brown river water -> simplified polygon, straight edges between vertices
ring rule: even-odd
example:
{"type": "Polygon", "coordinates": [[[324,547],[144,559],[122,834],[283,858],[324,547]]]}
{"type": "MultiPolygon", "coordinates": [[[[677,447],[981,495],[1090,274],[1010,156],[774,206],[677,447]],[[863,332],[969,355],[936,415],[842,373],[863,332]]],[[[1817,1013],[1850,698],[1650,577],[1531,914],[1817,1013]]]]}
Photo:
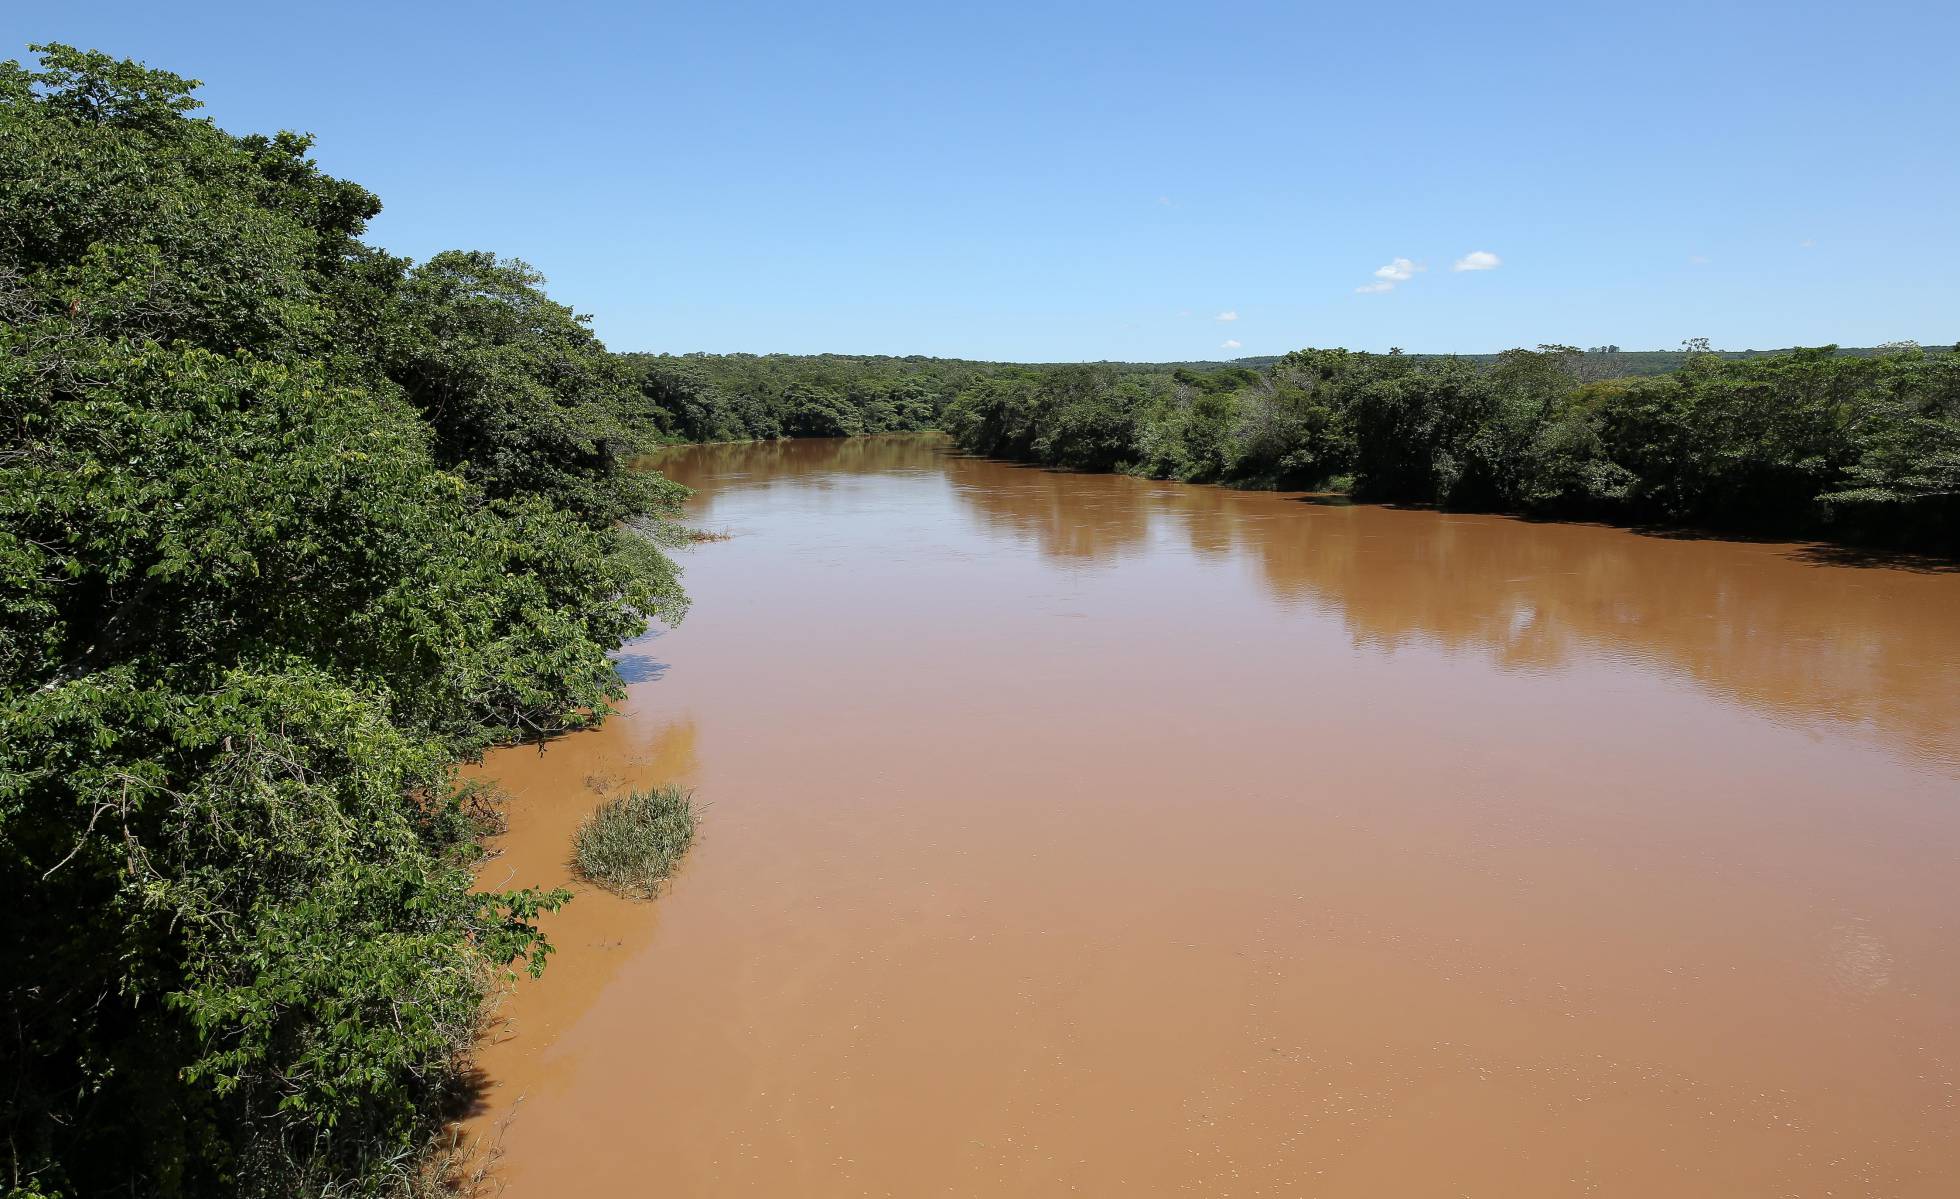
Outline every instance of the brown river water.
{"type": "Polygon", "coordinates": [[[1803,546],[1673,538],[1033,469],[962,458],[931,437],[693,447],[660,458],[661,470],[697,489],[690,520],[731,537],[683,552],[692,613],[622,656],[631,699],[604,729],[494,755],[484,769],[514,797],[485,885],[564,884],[571,831],[603,793],[677,780],[707,805],[696,846],[658,901],[636,904],[587,888],[546,926],[560,948],[541,981],[518,984],[480,1057],[485,1090],[469,1129],[502,1146],[496,1175],[507,1196],[1627,1196],[1953,1196],[1960,1193],[1960,572],[1867,565],[1803,546]]]}

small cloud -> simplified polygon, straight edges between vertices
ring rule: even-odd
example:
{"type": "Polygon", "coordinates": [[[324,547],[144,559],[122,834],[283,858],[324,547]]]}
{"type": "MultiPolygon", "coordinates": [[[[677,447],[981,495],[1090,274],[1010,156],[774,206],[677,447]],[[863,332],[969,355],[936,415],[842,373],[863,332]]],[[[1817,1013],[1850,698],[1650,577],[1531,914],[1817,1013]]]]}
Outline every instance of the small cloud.
{"type": "Polygon", "coordinates": [[[1221,322],[1232,322],[1239,319],[1238,314],[1233,310],[1228,310],[1219,313],[1214,319],[1221,322]]]}
{"type": "Polygon", "coordinates": [[[1384,281],[1362,285],[1354,290],[1360,294],[1378,294],[1392,291],[1395,285],[1393,282],[1384,281]]]}
{"type": "Polygon", "coordinates": [[[1379,279],[1392,283],[1406,281],[1412,278],[1415,273],[1425,268],[1404,257],[1397,257],[1388,264],[1377,269],[1373,274],[1379,279]]]}
{"type": "Polygon", "coordinates": [[[1193,315],[1192,311],[1188,309],[1181,309],[1178,314],[1180,318],[1188,318],[1193,315]]]}
{"type": "Polygon", "coordinates": [[[1690,255],[1688,259],[1689,264],[1698,266],[1708,264],[1710,260],[1707,256],[1698,254],[1694,255],[1690,255]]]}
{"type": "Polygon", "coordinates": [[[1477,250],[1469,253],[1455,262],[1452,269],[1459,272],[1468,271],[1478,271],[1494,269],[1502,265],[1502,261],[1498,255],[1485,250],[1477,250]]]}
{"type": "Polygon", "coordinates": [[[1813,239],[1806,238],[1799,243],[1801,248],[1814,248],[1817,242],[1813,239]]]}
{"type": "Polygon", "coordinates": [[[1172,200],[1167,196],[1158,196],[1157,201],[1158,205],[1168,207],[1174,206],[1172,200]]]}
{"type": "Polygon", "coordinates": [[[1241,348],[1241,341],[1234,339],[1227,339],[1221,345],[1220,349],[1233,350],[1241,348]]]}

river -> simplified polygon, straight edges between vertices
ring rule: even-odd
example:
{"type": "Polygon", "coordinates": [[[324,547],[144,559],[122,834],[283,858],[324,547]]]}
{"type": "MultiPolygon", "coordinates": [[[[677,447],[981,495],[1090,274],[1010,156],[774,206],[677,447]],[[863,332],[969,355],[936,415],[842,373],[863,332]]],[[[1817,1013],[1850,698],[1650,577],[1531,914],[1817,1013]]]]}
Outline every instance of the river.
{"type": "Polygon", "coordinates": [[[1871,565],[1823,550],[1387,508],[1029,468],[964,458],[930,437],[681,448],[658,465],[696,490],[689,521],[730,537],[683,552],[692,613],[626,652],[627,708],[601,730],[493,755],[485,768],[513,797],[486,885],[562,884],[572,829],[603,793],[677,780],[706,805],[696,846],[658,901],[636,904],[587,888],[546,926],[559,947],[542,980],[517,986],[480,1056],[484,1092],[470,1129],[500,1144],[505,1195],[1020,1196],[1952,1196],[1960,1176],[1960,572],[1871,565]]]}

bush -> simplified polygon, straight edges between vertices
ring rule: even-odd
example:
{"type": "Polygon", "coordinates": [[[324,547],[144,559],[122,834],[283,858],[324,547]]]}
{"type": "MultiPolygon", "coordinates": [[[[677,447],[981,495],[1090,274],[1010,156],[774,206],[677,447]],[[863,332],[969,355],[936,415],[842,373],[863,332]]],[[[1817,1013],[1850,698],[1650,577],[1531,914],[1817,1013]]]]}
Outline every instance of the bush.
{"type": "Polygon", "coordinates": [[[690,791],[672,785],[629,794],[601,805],[581,825],[575,839],[574,864],[582,877],[628,897],[651,898],[691,843],[697,821],[690,791]]]}

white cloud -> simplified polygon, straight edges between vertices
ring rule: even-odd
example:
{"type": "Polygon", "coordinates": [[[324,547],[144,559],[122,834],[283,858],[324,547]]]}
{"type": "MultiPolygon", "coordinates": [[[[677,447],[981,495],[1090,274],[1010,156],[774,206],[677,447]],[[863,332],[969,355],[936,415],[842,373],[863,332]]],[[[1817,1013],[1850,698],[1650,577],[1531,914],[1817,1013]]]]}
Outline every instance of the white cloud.
{"type": "Polygon", "coordinates": [[[1412,278],[1415,273],[1425,268],[1404,257],[1397,257],[1388,264],[1377,269],[1373,274],[1378,278],[1392,283],[1406,281],[1412,278]]]}
{"type": "Polygon", "coordinates": [[[1392,282],[1384,281],[1359,286],[1354,290],[1360,294],[1378,294],[1392,291],[1396,285],[1392,282]]]}
{"type": "Polygon", "coordinates": [[[1691,265],[1704,265],[1708,264],[1710,260],[1707,256],[1697,254],[1689,256],[1688,261],[1691,265]]]}
{"type": "Polygon", "coordinates": [[[1814,248],[1816,244],[1815,240],[1806,238],[1799,243],[1801,248],[1814,248]]]}
{"type": "Polygon", "coordinates": [[[1491,251],[1477,250],[1469,253],[1455,262],[1452,269],[1459,272],[1466,271],[1477,271],[1494,269],[1502,265],[1502,259],[1491,251]]]}
{"type": "Polygon", "coordinates": [[[1239,319],[1237,312],[1232,310],[1228,310],[1219,313],[1214,319],[1221,322],[1232,322],[1239,319]]]}
{"type": "Polygon", "coordinates": [[[1241,348],[1241,342],[1235,339],[1227,339],[1221,345],[1220,349],[1235,350],[1241,348]]]}

